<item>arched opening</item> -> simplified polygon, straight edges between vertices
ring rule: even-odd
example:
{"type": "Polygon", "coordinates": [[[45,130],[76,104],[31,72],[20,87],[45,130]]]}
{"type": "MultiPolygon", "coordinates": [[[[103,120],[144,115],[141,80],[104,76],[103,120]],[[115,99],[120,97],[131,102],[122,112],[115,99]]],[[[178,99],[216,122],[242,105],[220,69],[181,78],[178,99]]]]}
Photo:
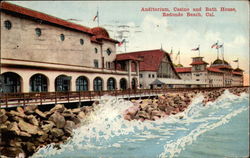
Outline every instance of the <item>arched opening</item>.
{"type": "Polygon", "coordinates": [[[127,89],[127,82],[125,78],[122,78],[120,81],[120,89],[123,90],[127,89]]]}
{"type": "Polygon", "coordinates": [[[0,81],[1,79],[0,86],[0,91],[4,93],[12,93],[21,92],[21,78],[18,74],[11,72],[5,72],[7,73],[3,73],[0,78],[1,78],[0,81]]]}
{"type": "Polygon", "coordinates": [[[131,64],[131,70],[132,72],[136,72],[137,68],[137,66],[136,62],[132,61],[131,64]]]}
{"type": "Polygon", "coordinates": [[[55,90],[58,91],[64,92],[66,91],[70,91],[70,83],[71,77],[69,76],[63,75],[61,75],[57,77],[55,81],[55,90]]]}
{"type": "Polygon", "coordinates": [[[37,74],[33,75],[30,79],[30,91],[33,92],[47,92],[48,90],[48,80],[46,76],[41,74],[37,74]]]}
{"type": "Polygon", "coordinates": [[[132,80],[131,86],[132,84],[132,89],[137,89],[137,80],[138,79],[134,78],[132,80]]]}
{"type": "Polygon", "coordinates": [[[116,88],[116,82],[114,78],[109,78],[107,81],[107,90],[115,90],[116,88]]]}
{"type": "Polygon", "coordinates": [[[88,79],[86,77],[82,76],[81,76],[77,78],[76,83],[76,91],[88,91],[88,79]]]}
{"type": "Polygon", "coordinates": [[[94,91],[102,91],[103,89],[103,82],[101,78],[100,77],[96,77],[94,80],[94,91]]]}

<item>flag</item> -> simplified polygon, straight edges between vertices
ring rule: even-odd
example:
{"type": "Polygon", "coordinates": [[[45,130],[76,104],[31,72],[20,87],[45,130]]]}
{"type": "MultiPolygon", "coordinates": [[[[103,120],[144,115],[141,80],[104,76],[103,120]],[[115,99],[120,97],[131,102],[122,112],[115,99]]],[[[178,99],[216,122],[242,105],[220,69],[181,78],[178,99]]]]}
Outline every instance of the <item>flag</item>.
{"type": "Polygon", "coordinates": [[[237,60],[233,60],[233,62],[238,62],[238,58],[237,60]]]}
{"type": "Polygon", "coordinates": [[[223,47],[223,44],[219,45],[218,46],[217,44],[216,49],[218,49],[223,47]]]}
{"type": "Polygon", "coordinates": [[[100,17],[98,17],[99,15],[98,14],[98,10],[95,17],[94,15],[93,21],[97,20],[95,19],[100,17]]]}
{"type": "Polygon", "coordinates": [[[193,51],[199,51],[199,45],[197,48],[191,49],[193,51]]]}
{"type": "Polygon", "coordinates": [[[218,42],[215,43],[210,47],[213,48],[218,46],[218,42]]]}
{"type": "Polygon", "coordinates": [[[176,56],[175,60],[177,60],[177,58],[180,54],[180,52],[179,50],[176,56]]]}
{"type": "Polygon", "coordinates": [[[119,48],[125,41],[125,39],[122,40],[122,41],[118,43],[119,48]]]}

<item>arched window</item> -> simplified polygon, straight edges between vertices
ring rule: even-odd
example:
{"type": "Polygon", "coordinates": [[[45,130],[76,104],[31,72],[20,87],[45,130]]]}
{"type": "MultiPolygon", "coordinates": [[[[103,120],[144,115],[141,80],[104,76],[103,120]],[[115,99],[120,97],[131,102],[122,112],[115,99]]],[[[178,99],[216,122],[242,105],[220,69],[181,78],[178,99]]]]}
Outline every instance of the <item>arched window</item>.
{"type": "Polygon", "coordinates": [[[64,34],[61,34],[60,37],[61,41],[64,41],[65,39],[65,38],[64,34]]]}
{"type": "Polygon", "coordinates": [[[122,78],[120,81],[120,89],[123,90],[127,89],[127,82],[125,78],[122,78]]]}
{"type": "Polygon", "coordinates": [[[114,78],[109,78],[107,81],[107,90],[115,90],[116,86],[115,87],[116,83],[114,78]]]}
{"type": "Polygon", "coordinates": [[[95,53],[98,53],[98,49],[96,47],[95,49],[95,53]]]}
{"type": "Polygon", "coordinates": [[[86,77],[82,76],[81,76],[77,78],[76,83],[76,91],[88,91],[88,79],[86,77]]]}
{"type": "Polygon", "coordinates": [[[12,24],[9,20],[5,20],[7,21],[4,21],[4,25],[6,29],[10,30],[12,28],[12,24]]]}
{"type": "Polygon", "coordinates": [[[61,75],[57,77],[55,81],[55,90],[58,91],[69,91],[70,89],[70,83],[71,77],[69,76],[63,75],[61,75]]]}
{"type": "Polygon", "coordinates": [[[84,40],[82,39],[80,39],[80,44],[83,45],[84,44],[84,40]]]}
{"type": "Polygon", "coordinates": [[[30,91],[33,92],[45,92],[49,89],[48,88],[47,82],[48,84],[47,77],[44,75],[40,74],[37,74],[33,75],[30,79],[30,91]]]}
{"type": "Polygon", "coordinates": [[[1,81],[2,86],[0,86],[0,91],[6,93],[12,93],[21,92],[21,78],[18,74],[11,72],[7,72],[0,75],[1,81]]]}
{"type": "Polygon", "coordinates": [[[42,33],[40,28],[36,28],[35,30],[36,34],[38,37],[41,36],[42,33]]]}
{"type": "Polygon", "coordinates": [[[103,86],[102,79],[100,77],[96,77],[94,80],[94,91],[102,91],[103,90],[103,86]]]}

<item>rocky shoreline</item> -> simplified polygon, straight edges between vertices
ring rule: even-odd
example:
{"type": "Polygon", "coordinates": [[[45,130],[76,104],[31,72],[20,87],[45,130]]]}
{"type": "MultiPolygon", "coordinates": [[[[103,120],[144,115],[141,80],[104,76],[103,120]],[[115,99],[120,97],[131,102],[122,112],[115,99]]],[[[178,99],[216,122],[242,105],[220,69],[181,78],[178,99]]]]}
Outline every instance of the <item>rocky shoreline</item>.
{"type": "MultiPolygon", "coordinates": [[[[206,91],[197,91],[199,90],[187,92],[171,93],[161,95],[154,99],[136,100],[132,100],[132,101],[134,105],[126,110],[123,115],[125,119],[130,121],[133,120],[145,121],[148,120],[154,121],[159,119],[162,118],[168,117],[170,115],[174,115],[180,112],[182,112],[190,105],[192,100],[195,96],[198,93],[202,93],[204,97],[203,104],[205,107],[208,102],[212,102],[216,100],[226,89],[227,88],[223,88],[219,89],[206,91]]],[[[231,88],[230,87],[229,92],[239,96],[241,93],[245,92],[249,93],[249,88],[231,88]]],[[[182,116],[180,116],[180,119],[182,119],[182,116]]]]}
{"type": "MultiPolygon", "coordinates": [[[[59,148],[59,144],[64,143],[71,138],[73,129],[74,129],[82,125],[81,122],[89,117],[87,116],[94,110],[94,106],[99,102],[95,102],[92,106],[85,106],[80,108],[68,109],[63,104],[58,104],[48,111],[43,112],[36,106],[18,107],[14,110],[10,110],[0,109],[0,132],[1,136],[0,145],[0,151],[1,157],[28,157],[33,155],[40,148],[52,143],[57,144],[54,146],[59,148]]],[[[217,90],[201,91],[180,92],[176,93],[173,92],[161,95],[153,99],[131,100],[134,105],[123,112],[124,119],[129,121],[133,120],[146,121],[154,121],[159,119],[168,117],[170,115],[175,115],[180,112],[182,112],[191,104],[192,100],[198,93],[202,93],[204,97],[203,103],[205,107],[208,102],[214,102],[226,89],[215,89],[217,90]]],[[[249,93],[249,87],[245,88],[230,88],[229,91],[234,94],[239,96],[243,92],[249,93]]],[[[178,117],[182,120],[182,115],[178,117]]]]}
{"type": "Polygon", "coordinates": [[[1,138],[0,149],[1,157],[28,157],[32,155],[36,152],[39,148],[52,143],[59,144],[67,141],[72,134],[72,130],[80,126],[81,121],[93,110],[92,106],[85,106],[81,108],[71,109],[66,109],[63,104],[58,104],[49,111],[45,112],[40,111],[37,106],[28,106],[24,108],[18,107],[14,110],[7,111],[4,109],[0,109],[0,118],[1,126],[0,124],[1,138]]]}

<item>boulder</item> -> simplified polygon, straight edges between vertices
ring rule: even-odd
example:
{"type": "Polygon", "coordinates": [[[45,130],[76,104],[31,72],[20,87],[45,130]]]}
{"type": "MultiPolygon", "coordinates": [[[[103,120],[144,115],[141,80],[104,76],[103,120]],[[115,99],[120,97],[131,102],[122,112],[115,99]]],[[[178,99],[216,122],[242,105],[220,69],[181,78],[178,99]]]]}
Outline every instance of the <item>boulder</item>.
{"type": "Polygon", "coordinates": [[[128,109],[127,113],[132,116],[135,116],[136,114],[139,110],[138,106],[133,106],[129,108],[128,109]]]}
{"type": "Polygon", "coordinates": [[[20,129],[18,128],[18,124],[15,122],[13,122],[8,125],[8,130],[16,134],[17,135],[21,134],[20,133],[20,129]]]}
{"type": "Polygon", "coordinates": [[[67,109],[63,111],[64,112],[60,114],[66,118],[71,118],[75,116],[70,109],[67,109]]]}
{"type": "Polygon", "coordinates": [[[13,117],[18,116],[22,118],[25,118],[27,116],[23,113],[20,113],[13,110],[11,110],[11,111],[7,113],[10,117],[13,117]]]}
{"type": "Polygon", "coordinates": [[[46,118],[46,114],[41,111],[38,109],[36,109],[35,112],[37,115],[43,118],[46,118]]]}
{"type": "Polygon", "coordinates": [[[46,133],[48,133],[55,125],[55,123],[51,121],[45,121],[47,124],[41,126],[42,130],[46,133]]]}
{"type": "Polygon", "coordinates": [[[5,114],[0,114],[0,122],[1,124],[6,122],[8,120],[8,116],[5,114]]]}
{"type": "Polygon", "coordinates": [[[30,115],[28,116],[27,117],[28,121],[32,124],[36,126],[40,125],[39,124],[38,120],[34,117],[36,116],[30,115]]]}
{"type": "Polygon", "coordinates": [[[39,128],[38,127],[24,121],[25,120],[20,120],[18,124],[18,127],[23,131],[27,132],[29,134],[34,134],[32,135],[38,134],[39,130],[39,128]]]}
{"type": "Polygon", "coordinates": [[[33,114],[36,109],[37,109],[37,105],[28,105],[30,106],[26,106],[24,109],[24,112],[27,114],[33,114]]]}
{"type": "Polygon", "coordinates": [[[54,107],[48,112],[52,113],[57,112],[55,111],[62,113],[65,109],[64,105],[62,104],[56,104],[58,105],[54,105],[56,106],[54,107]]]}
{"type": "Polygon", "coordinates": [[[17,157],[21,154],[24,154],[24,152],[21,148],[15,147],[4,147],[1,152],[1,155],[7,155],[9,157],[17,157]]]}
{"type": "Polygon", "coordinates": [[[52,135],[52,136],[56,137],[60,137],[64,135],[64,133],[62,129],[54,128],[50,131],[52,135]]]}
{"type": "Polygon", "coordinates": [[[27,137],[31,137],[32,135],[26,132],[22,131],[20,131],[19,136],[27,137]]]}
{"type": "Polygon", "coordinates": [[[138,114],[138,116],[143,118],[146,119],[150,119],[150,116],[147,112],[143,111],[139,111],[138,114]]]}
{"type": "Polygon", "coordinates": [[[65,124],[65,119],[62,115],[57,112],[54,113],[54,114],[50,116],[49,120],[54,122],[57,128],[63,128],[65,124]]]}
{"type": "Polygon", "coordinates": [[[77,125],[81,123],[81,119],[79,117],[75,116],[70,119],[72,121],[77,125]]]}
{"type": "Polygon", "coordinates": [[[81,110],[80,108],[74,108],[76,109],[72,109],[72,113],[77,114],[82,111],[81,110]]]}
{"type": "Polygon", "coordinates": [[[86,117],[85,113],[81,111],[82,112],[79,112],[77,116],[78,116],[78,118],[82,119],[86,117]]]}
{"type": "Polygon", "coordinates": [[[26,145],[28,152],[32,153],[36,150],[36,146],[31,142],[27,142],[26,145]]]}
{"type": "Polygon", "coordinates": [[[151,117],[156,116],[157,116],[161,117],[162,113],[161,112],[157,110],[153,110],[151,114],[153,116],[151,117]]]}
{"type": "Polygon", "coordinates": [[[24,113],[24,109],[23,108],[19,106],[20,107],[17,107],[16,111],[20,113],[24,113]]]}
{"type": "Polygon", "coordinates": [[[77,128],[76,127],[76,124],[72,121],[66,121],[64,128],[64,131],[69,134],[72,134],[73,129],[77,128]]]}

